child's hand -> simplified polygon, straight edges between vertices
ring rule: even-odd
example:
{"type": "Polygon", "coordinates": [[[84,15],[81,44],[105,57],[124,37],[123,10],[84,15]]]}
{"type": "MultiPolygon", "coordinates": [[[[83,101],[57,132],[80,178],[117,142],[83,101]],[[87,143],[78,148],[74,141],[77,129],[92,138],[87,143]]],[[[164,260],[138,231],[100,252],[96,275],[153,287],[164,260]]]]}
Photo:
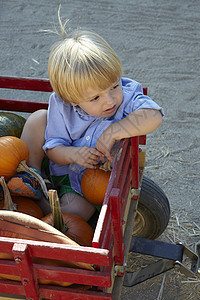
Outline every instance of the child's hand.
{"type": "Polygon", "coordinates": [[[83,147],[73,147],[73,161],[78,164],[87,168],[90,168],[95,169],[97,164],[99,163],[98,161],[99,157],[101,161],[104,162],[104,155],[99,151],[97,149],[85,146],[81,146],[83,147]]]}
{"type": "Polygon", "coordinates": [[[102,153],[109,161],[113,161],[113,157],[114,158],[111,154],[111,151],[116,141],[117,140],[113,139],[111,134],[106,130],[101,134],[101,135],[97,141],[95,147],[98,151],[102,153]]]}

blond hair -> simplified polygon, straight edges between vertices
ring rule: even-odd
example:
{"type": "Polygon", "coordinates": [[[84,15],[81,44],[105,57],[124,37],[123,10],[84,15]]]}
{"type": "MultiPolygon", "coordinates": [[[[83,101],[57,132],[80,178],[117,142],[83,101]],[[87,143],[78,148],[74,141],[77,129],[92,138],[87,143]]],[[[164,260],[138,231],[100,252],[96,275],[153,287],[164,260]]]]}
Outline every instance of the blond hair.
{"type": "MultiPolygon", "coordinates": [[[[77,30],[61,41],[55,44],[50,53],[48,65],[48,72],[50,81],[53,89],[58,96],[65,101],[68,102],[80,103],[83,99],[83,95],[85,95],[87,88],[98,89],[104,90],[121,78],[122,73],[122,69],[120,61],[118,57],[114,51],[104,39],[94,32],[88,31],[77,30]]],[[[60,21],[63,38],[66,33],[60,21]]]]}

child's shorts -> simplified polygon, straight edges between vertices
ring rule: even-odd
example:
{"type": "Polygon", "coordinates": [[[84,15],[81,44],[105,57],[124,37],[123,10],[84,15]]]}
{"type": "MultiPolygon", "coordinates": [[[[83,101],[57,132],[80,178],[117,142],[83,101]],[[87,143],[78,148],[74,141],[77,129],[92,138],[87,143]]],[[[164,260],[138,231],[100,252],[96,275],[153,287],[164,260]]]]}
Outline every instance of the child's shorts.
{"type": "MultiPolygon", "coordinates": [[[[48,180],[52,183],[55,189],[57,190],[59,198],[60,198],[66,193],[72,193],[78,195],[82,197],[89,202],[85,197],[74,190],[71,186],[70,180],[68,174],[59,176],[54,176],[50,175],[49,168],[49,162],[48,158],[45,158],[44,162],[43,160],[42,168],[44,171],[46,175],[48,180]]],[[[94,205],[99,212],[101,208],[101,205],[97,205],[90,202],[90,203],[94,205]]]]}

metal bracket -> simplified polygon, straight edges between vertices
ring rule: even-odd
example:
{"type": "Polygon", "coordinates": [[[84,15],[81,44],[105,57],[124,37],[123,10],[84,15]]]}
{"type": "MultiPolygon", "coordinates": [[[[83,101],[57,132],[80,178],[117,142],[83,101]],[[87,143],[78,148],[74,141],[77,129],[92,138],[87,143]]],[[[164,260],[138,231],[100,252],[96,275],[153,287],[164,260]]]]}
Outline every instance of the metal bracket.
{"type": "Polygon", "coordinates": [[[132,188],[131,191],[131,197],[135,196],[139,196],[141,188],[139,187],[140,188],[135,189],[137,188],[132,188]]]}
{"type": "Polygon", "coordinates": [[[126,263],[125,258],[124,256],[124,261],[123,265],[115,265],[114,268],[114,274],[117,276],[118,273],[124,274],[125,270],[127,264],[126,263]]]}
{"type": "Polygon", "coordinates": [[[191,261],[191,267],[190,269],[184,265],[183,265],[182,261],[175,261],[174,268],[176,269],[186,276],[193,277],[198,273],[199,263],[199,255],[198,255],[189,249],[184,245],[181,243],[177,243],[177,245],[179,245],[183,247],[183,257],[185,256],[189,258],[191,261]]]}
{"type": "MultiPolygon", "coordinates": [[[[144,281],[148,279],[156,276],[173,268],[177,269],[186,276],[193,277],[198,273],[199,267],[199,256],[193,252],[181,243],[176,244],[171,244],[154,240],[150,240],[142,238],[137,237],[133,237],[131,242],[130,251],[132,252],[163,258],[151,264],[134,272],[125,272],[124,281],[124,286],[133,286],[144,281]],[[191,270],[182,263],[184,255],[191,259],[191,270]]],[[[199,246],[199,254],[200,252],[200,244],[199,246]]]]}

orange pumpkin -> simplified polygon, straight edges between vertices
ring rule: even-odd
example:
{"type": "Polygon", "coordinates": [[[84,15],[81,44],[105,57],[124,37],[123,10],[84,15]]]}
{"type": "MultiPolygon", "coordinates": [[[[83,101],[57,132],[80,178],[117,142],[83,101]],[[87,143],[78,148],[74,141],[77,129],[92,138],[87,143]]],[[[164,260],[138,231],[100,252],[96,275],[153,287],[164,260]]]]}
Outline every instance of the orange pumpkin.
{"type": "MultiPolygon", "coordinates": [[[[62,212],[63,221],[65,225],[65,230],[63,233],[70,238],[79,244],[83,246],[87,246],[90,247],[92,246],[93,230],[91,226],[82,218],[79,216],[70,213],[64,212],[62,212]]],[[[54,219],[52,213],[44,217],[44,218],[41,220],[48,224],[52,226],[54,225],[54,219]]]]}
{"type": "Polygon", "coordinates": [[[30,215],[36,218],[41,219],[45,216],[44,215],[41,209],[34,201],[29,198],[23,197],[18,197],[18,196],[12,198],[15,209],[7,209],[5,208],[5,204],[2,200],[2,202],[0,202],[0,209],[4,209],[12,211],[17,211],[25,214],[30,215]]]}
{"type": "Polygon", "coordinates": [[[6,136],[0,138],[0,154],[1,152],[0,159],[0,176],[4,176],[6,180],[15,175],[17,171],[18,166],[21,161],[25,160],[26,163],[28,163],[29,155],[29,151],[28,147],[25,142],[18,138],[13,136],[6,136]]]}
{"type": "Polygon", "coordinates": [[[36,172],[28,167],[27,165],[29,157],[29,151],[28,147],[25,142],[18,138],[13,136],[6,136],[4,137],[0,137],[0,176],[4,176],[5,180],[7,181],[10,177],[14,176],[17,172],[23,172],[23,171],[27,172],[36,178],[39,182],[45,195],[47,199],[48,197],[48,192],[45,184],[41,176],[36,172]]]}
{"type": "Polygon", "coordinates": [[[19,212],[32,216],[36,218],[41,219],[45,216],[44,215],[40,207],[32,199],[24,197],[14,196],[16,197],[12,197],[13,202],[16,206],[16,210],[19,212]]]}
{"type": "Polygon", "coordinates": [[[70,213],[65,212],[61,212],[60,204],[57,192],[56,190],[49,190],[49,200],[51,208],[51,213],[46,216],[42,219],[43,221],[57,229],[76,242],[83,246],[92,246],[93,230],[91,226],[81,217],[70,213]]]}
{"type": "Polygon", "coordinates": [[[105,171],[101,169],[86,169],[86,170],[82,178],[81,185],[82,192],[84,197],[90,202],[98,205],[102,205],[108,185],[111,172],[109,171],[105,171]]]}

